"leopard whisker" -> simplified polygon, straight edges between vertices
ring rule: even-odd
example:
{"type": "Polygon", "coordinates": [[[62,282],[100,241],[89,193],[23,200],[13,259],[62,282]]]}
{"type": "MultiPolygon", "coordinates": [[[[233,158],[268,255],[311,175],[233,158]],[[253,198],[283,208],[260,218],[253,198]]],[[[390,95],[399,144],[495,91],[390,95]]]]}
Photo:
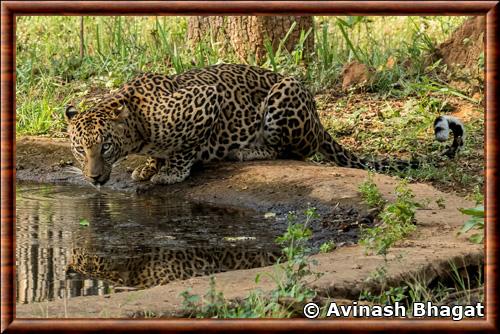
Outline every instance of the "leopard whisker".
{"type": "Polygon", "coordinates": [[[70,170],[81,170],[81,169],[75,166],[65,166],[65,168],[63,169],[70,170]]]}
{"type": "Polygon", "coordinates": [[[84,174],[74,171],[67,171],[67,173],[79,176],[84,174]]]}
{"type": "Polygon", "coordinates": [[[66,172],[79,175],[82,175],[83,173],[81,169],[77,167],[73,166],[68,166],[63,169],[66,172]]]}
{"type": "Polygon", "coordinates": [[[122,161],[126,159],[127,158],[126,156],[121,158],[120,158],[112,164],[112,168],[113,168],[119,165],[122,161]]]}
{"type": "Polygon", "coordinates": [[[100,184],[96,184],[89,182],[90,186],[91,185],[100,192],[101,185],[100,184]]]}

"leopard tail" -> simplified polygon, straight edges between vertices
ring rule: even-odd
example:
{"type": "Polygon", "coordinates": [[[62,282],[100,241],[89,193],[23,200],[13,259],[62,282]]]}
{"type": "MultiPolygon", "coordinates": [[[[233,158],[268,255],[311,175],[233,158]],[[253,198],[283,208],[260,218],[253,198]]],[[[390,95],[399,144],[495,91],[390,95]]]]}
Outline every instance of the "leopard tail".
{"type": "Polygon", "coordinates": [[[334,162],[337,166],[363,169],[368,170],[374,170],[379,172],[390,171],[401,171],[409,169],[417,169],[421,164],[418,160],[405,160],[390,158],[386,158],[382,159],[359,157],[343,147],[334,140],[329,133],[325,131],[323,144],[320,147],[319,152],[328,160],[334,162]]]}

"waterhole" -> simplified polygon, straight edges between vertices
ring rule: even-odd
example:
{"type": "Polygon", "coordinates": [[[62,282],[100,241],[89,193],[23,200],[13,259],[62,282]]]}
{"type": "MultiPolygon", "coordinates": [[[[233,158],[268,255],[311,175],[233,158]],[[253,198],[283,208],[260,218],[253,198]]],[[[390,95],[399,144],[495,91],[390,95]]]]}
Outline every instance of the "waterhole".
{"type": "MultiPolygon", "coordinates": [[[[275,241],[277,236],[283,234],[287,226],[287,212],[266,215],[254,211],[193,203],[166,193],[161,197],[144,194],[138,195],[117,192],[105,191],[71,185],[47,185],[28,183],[18,183],[16,194],[16,286],[18,303],[29,303],[88,295],[102,295],[134,288],[144,288],[177,280],[216,272],[265,266],[275,262],[280,253],[275,241]]],[[[336,208],[310,224],[314,235],[311,245],[317,248],[325,241],[333,241],[340,245],[356,242],[359,215],[355,209],[336,208]]]]}

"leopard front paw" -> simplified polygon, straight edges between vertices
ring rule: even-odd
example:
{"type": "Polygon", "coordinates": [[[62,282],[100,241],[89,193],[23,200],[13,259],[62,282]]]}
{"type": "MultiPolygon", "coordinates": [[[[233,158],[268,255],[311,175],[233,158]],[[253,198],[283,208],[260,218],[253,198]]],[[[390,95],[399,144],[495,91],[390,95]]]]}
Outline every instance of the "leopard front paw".
{"type": "Polygon", "coordinates": [[[151,182],[155,184],[172,184],[181,182],[185,180],[188,176],[184,176],[173,174],[163,173],[159,173],[154,175],[151,178],[151,182]]]}
{"type": "Polygon", "coordinates": [[[146,181],[151,179],[158,172],[156,168],[148,164],[137,167],[133,172],[131,178],[135,181],[146,181]]]}
{"type": "Polygon", "coordinates": [[[240,162],[244,161],[244,155],[242,151],[240,150],[232,150],[234,151],[230,151],[227,156],[226,159],[230,161],[236,161],[240,162]]]}
{"type": "Polygon", "coordinates": [[[164,185],[178,183],[183,181],[189,176],[189,172],[183,172],[178,170],[172,169],[174,170],[164,170],[164,168],[162,168],[162,170],[156,174],[151,177],[150,181],[155,184],[162,184],[164,185]]]}

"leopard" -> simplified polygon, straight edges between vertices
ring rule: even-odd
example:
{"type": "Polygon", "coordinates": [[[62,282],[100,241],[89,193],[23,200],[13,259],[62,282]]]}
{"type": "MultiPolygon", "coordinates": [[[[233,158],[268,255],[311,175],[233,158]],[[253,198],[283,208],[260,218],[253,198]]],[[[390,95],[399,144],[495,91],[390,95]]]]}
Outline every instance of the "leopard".
{"type": "Polygon", "coordinates": [[[267,250],[259,249],[251,249],[240,247],[194,247],[179,249],[173,249],[151,246],[139,252],[135,250],[131,252],[120,250],[118,254],[100,253],[85,247],[76,247],[71,250],[71,256],[66,269],[66,277],[72,277],[75,273],[88,278],[93,278],[103,280],[116,286],[142,289],[167,284],[173,281],[184,280],[194,277],[208,275],[233,270],[251,269],[275,264],[282,255],[281,251],[274,249],[267,250]]]}
{"type": "Polygon", "coordinates": [[[418,167],[418,161],[387,158],[383,159],[360,157],[339,144],[321,124],[312,93],[299,79],[259,67],[242,64],[218,64],[200,68],[195,68],[179,74],[171,75],[145,73],[133,79],[115,91],[103,97],[86,110],[78,111],[72,104],[66,108],[65,113],[73,155],[81,166],[81,171],[86,180],[99,186],[109,181],[113,165],[130,154],[146,156],[145,162],[133,170],[131,177],[135,182],[148,181],[154,184],[173,184],[187,180],[195,164],[222,160],[239,161],[285,159],[304,160],[318,154],[337,166],[382,171],[398,171],[418,167]]]}

